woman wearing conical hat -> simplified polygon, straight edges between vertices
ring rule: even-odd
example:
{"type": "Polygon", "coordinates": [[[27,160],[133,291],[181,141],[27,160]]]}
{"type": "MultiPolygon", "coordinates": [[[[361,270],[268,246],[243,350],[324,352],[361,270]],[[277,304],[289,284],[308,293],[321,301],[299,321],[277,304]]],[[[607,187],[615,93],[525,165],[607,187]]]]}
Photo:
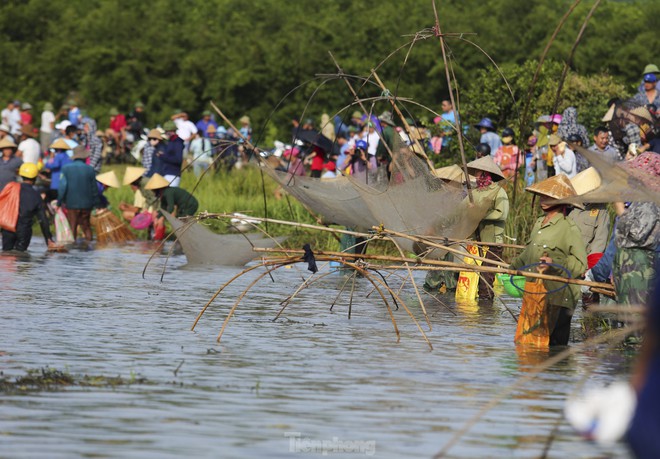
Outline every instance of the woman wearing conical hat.
{"type": "MultiPolygon", "coordinates": [[[[531,231],[530,240],[524,250],[511,264],[511,269],[518,269],[528,265],[534,265],[527,270],[535,270],[538,263],[553,264],[547,268],[546,274],[568,277],[567,272],[574,278],[581,276],[587,269],[585,245],[580,231],[574,222],[566,216],[567,205],[555,204],[554,200],[566,198],[577,195],[568,178],[561,173],[529,187],[526,190],[539,196],[541,207],[544,213],[535,223],[531,231]],[[566,271],[557,267],[562,266],[566,271]]],[[[580,296],[580,286],[560,282],[543,280],[547,292],[547,311],[550,336],[550,345],[566,345],[569,339],[571,318],[580,296]]]]}
{"type": "Polygon", "coordinates": [[[18,175],[18,171],[23,162],[23,160],[15,155],[18,146],[12,141],[6,138],[1,140],[0,141],[0,191],[4,188],[7,183],[15,181],[18,175]]]}
{"type": "MultiPolygon", "coordinates": [[[[478,206],[482,205],[489,210],[480,222],[475,235],[479,241],[493,243],[504,243],[505,224],[509,211],[509,201],[507,193],[499,184],[505,177],[503,172],[489,155],[475,160],[467,164],[468,173],[476,177],[477,186],[473,193],[474,204],[478,206]]],[[[479,282],[479,298],[492,299],[494,295],[492,288],[495,273],[483,273],[481,276],[483,281],[479,282]]],[[[485,254],[488,259],[501,260],[503,250],[502,246],[490,246],[485,254]]]]}

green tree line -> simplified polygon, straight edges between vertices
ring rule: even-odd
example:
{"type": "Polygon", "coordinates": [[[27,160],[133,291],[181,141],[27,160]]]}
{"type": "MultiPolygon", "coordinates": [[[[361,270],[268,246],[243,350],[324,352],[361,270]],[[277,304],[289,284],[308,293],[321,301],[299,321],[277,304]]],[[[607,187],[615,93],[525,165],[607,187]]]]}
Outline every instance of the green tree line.
{"type": "MultiPolygon", "coordinates": [[[[318,120],[321,112],[350,114],[353,98],[342,80],[330,77],[338,72],[328,52],[332,52],[346,74],[367,76],[374,67],[391,93],[410,98],[439,112],[440,100],[448,94],[439,39],[433,35],[434,18],[432,0],[401,0],[375,3],[362,0],[300,0],[288,3],[282,0],[151,0],[11,0],[0,3],[1,98],[28,100],[39,110],[45,101],[60,105],[73,95],[102,125],[107,122],[110,106],[127,112],[138,99],[145,103],[150,123],[162,123],[177,106],[196,116],[214,100],[232,120],[249,113],[258,132],[274,111],[267,137],[286,136],[289,118],[301,114],[312,97],[307,113],[318,120]]],[[[436,0],[443,32],[448,34],[447,43],[467,122],[488,114],[501,125],[514,124],[539,58],[559,21],[575,0],[436,0]],[[517,103],[513,102],[491,58],[512,81],[517,103]]],[[[574,58],[561,107],[586,102],[584,124],[596,122],[606,100],[614,94],[624,96],[634,93],[646,63],[660,64],[658,25],[660,2],[653,0],[616,1],[603,0],[589,23],[574,58]]],[[[552,44],[531,110],[537,115],[551,105],[559,74],[586,16],[596,0],[580,1],[552,44]]],[[[372,84],[359,90],[362,97],[379,96],[382,91],[372,84]]],[[[422,108],[407,106],[416,118],[424,115],[422,108]]],[[[372,109],[381,111],[386,105],[378,103],[372,109]]],[[[360,89],[362,81],[354,78],[353,85],[360,89]]]]}

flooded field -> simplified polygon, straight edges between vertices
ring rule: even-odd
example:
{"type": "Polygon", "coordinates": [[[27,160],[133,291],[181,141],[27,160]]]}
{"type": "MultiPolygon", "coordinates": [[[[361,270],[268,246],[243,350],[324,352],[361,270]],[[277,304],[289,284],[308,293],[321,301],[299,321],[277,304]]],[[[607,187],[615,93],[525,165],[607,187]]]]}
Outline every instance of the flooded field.
{"type": "MultiPolygon", "coordinates": [[[[220,345],[214,341],[230,306],[256,275],[239,279],[211,307],[194,332],[189,331],[197,313],[216,289],[239,271],[231,268],[186,268],[183,255],[172,257],[161,284],[162,258],[156,259],[143,280],[141,273],[152,251],[149,245],[45,255],[43,242],[35,240],[28,258],[0,254],[0,288],[3,332],[0,336],[0,370],[9,378],[47,366],[79,376],[120,376],[128,381],[145,378],[145,383],[113,387],[70,387],[17,394],[0,393],[0,457],[14,458],[129,457],[141,458],[296,457],[432,457],[475,413],[545,358],[547,354],[518,355],[512,341],[515,324],[500,302],[464,307],[427,300],[433,330],[426,332],[435,349],[430,352],[418,330],[402,309],[394,312],[402,335],[398,344],[384,304],[374,297],[364,298],[371,288],[364,279],[357,279],[350,321],[347,317],[348,291],[329,309],[345,279],[335,273],[302,293],[277,322],[271,322],[282,302],[309,274],[304,264],[274,272],[274,283],[266,277],[249,293],[230,322],[220,345]]],[[[596,366],[588,384],[609,382],[628,373],[632,357],[618,350],[606,351],[590,351],[577,354],[523,385],[487,414],[449,451],[449,457],[473,458],[496,457],[536,458],[547,448],[547,458],[627,457],[624,447],[602,448],[578,438],[561,418],[565,397],[596,366]]],[[[421,321],[412,288],[402,294],[421,321]]],[[[519,310],[520,300],[504,298],[513,310],[519,310]]]]}

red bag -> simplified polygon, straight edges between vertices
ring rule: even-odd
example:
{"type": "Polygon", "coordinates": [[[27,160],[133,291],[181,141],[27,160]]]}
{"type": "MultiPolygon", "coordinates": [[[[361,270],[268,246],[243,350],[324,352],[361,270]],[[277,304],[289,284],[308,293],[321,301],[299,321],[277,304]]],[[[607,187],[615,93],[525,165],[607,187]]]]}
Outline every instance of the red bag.
{"type": "Polygon", "coordinates": [[[15,232],[19,213],[20,189],[20,183],[16,182],[9,182],[0,193],[0,228],[13,232],[15,232]]]}

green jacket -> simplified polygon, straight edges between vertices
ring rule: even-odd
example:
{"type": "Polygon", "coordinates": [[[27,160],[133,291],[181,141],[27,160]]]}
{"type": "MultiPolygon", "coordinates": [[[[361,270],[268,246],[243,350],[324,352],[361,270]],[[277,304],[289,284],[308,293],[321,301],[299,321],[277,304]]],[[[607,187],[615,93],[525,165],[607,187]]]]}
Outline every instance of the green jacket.
{"type": "Polygon", "coordinates": [[[495,242],[500,243],[504,242],[503,237],[505,230],[505,224],[509,211],[509,201],[508,196],[505,190],[497,184],[495,182],[482,190],[477,189],[473,191],[473,195],[476,205],[483,200],[488,200],[492,201],[487,214],[483,218],[479,225],[479,240],[483,242],[495,242]],[[497,190],[494,201],[493,196],[495,190],[497,190]]]}
{"type": "MultiPolygon", "coordinates": [[[[566,268],[570,273],[572,278],[580,277],[587,269],[585,245],[577,225],[570,219],[561,214],[556,214],[550,221],[543,225],[544,215],[535,222],[531,232],[530,241],[524,250],[511,264],[511,269],[518,269],[523,266],[538,262],[545,253],[552,258],[553,262],[566,268]]],[[[543,281],[546,288],[549,292],[547,296],[548,304],[564,307],[573,310],[581,296],[580,291],[580,286],[572,284],[560,289],[565,283],[553,281],[543,281]]],[[[563,277],[567,277],[565,272],[557,268],[551,267],[546,273],[563,277]]],[[[536,269],[535,265],[527,270],[536,269]]]]}
{"type": "Polygon", "coordinates": [[[376,154],[377,159],[383,161],[390,162],[391,158],[390,154],[385,145],[389,146],[391,151],[393,148],[393,141],[395,133],[394,129],[390,126],[382,122],[382,132],[381,134],[382,138],[377,147],[376,154]]]}
{"type": "Polygon", "coordinates": [[[606,205],[600,204],[587,204],[585,210],[574,208],[569,215],[569,216],[576,224],[580,230],[586,246],[586,253],[588,254],[600,252],[604,252],[608,244],[609,240],[610,219],[606,205]]]}
{"type": "MultiPolygon", "coordinates": [[[[182,217],[194,215],[198,208],[198,201],[194,196],[182,188],[176,187],[168,187],[163,190],[160,199],[161,207],[160,208],[172,214],[176,206],[176,217],[182,217]]],[[[162,214],[158,213],[160,217],[162,214]]]]}

